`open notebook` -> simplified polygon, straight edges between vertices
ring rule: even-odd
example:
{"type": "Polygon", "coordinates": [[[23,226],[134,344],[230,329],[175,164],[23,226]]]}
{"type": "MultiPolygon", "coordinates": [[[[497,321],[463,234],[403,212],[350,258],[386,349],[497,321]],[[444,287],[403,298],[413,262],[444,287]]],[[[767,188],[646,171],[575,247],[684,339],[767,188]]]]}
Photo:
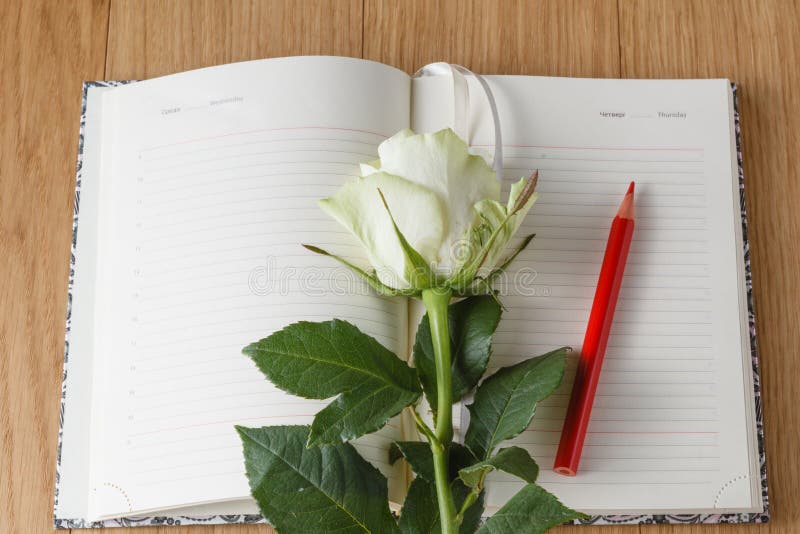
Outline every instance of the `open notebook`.
{"type": "MultiPolygon", "coordinates": [[[[135,83],[100,82],[86,84],[77,189],[55,515],[56,527],[262,521],[247,489],[240,443],[232,425],[306,424],[325,403],[287,396],[270,385],[240,351],[243,346],[297,320],[349,319],[398,354],[408,354],[421,311],[418,303],[375,297],[332,261],[303,250],[299,243],[312,243],[363,262],[361,247],[315,205],[358,172],[358,163],[375,159],[377,144],[402,128],[431,132],[455,121],[452,80],[448,75],[417,78],[379,63],[344,58],[298,57],[231,64],[135,83]]],[[[530,429],[513,441],[530,450],[542,468],[540,483],[597,523],[767,521],[767,502],[754,339],[736,144],[734,94],[727,80],[611,80],[486,75],[498,105],[504,144],[504,186],[538,167],[540,197],[520,234],[538,234],[500,290],[507,310],[496,335],[492,369],[566,344],[580,348],[610,222],[630,179],[637,181],[637,225],[578,477],[564,478],[551,471],[572,378],[539,408],[530,429]]],[[[390,497],[398,502],[408,481],[403,466],[387,464],[388,443],[412,432],[399,417],[381,432],[357,440],[357,449],[389,478],[390,497]]],[[[495,144],[486,100],[478,95],[467,102],[471,145],[489,151],[495,144]]],[[[488,483],[488,513],[516,491],[516,481],[497,475],[488,483]]]]}

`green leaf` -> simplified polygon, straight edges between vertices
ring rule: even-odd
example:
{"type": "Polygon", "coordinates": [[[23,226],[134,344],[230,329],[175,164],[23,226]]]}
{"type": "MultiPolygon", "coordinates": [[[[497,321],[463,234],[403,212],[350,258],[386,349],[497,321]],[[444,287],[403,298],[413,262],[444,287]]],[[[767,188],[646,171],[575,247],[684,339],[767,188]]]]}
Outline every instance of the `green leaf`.
{"type": "Polygon", "coordinates": [[[316,415],[309,438],[309,446],[349,440],[380,429],[389,419],[417,400],[421,393],[415,371],[377,341],[346,321],[335,320],[319,323],[301,322],[290,325],[268,337],[246,347],[243,352],[254,360],[259,369],[279,388],[295,395],[316,399],[325,399],[340,394],[333,402],[316,415]]]}
{"type": "Polygon", "coordinates": [[[482,483],[485,476],[491,470],[501,470],[518,477],[530,483],[535,482],[539,472],[539,467],[527,451],[519,447],[514,446],[502,449],[492,458],[459,470],[459,476],[466,485],[473,488],[482,483]]]}
{"type": "Polygon", "coordinates": [[[382,283],[375,274],[371,274],[365,271],[354,264],[339,256],[313,245],[303,244],[302,246],[311,252],[332,258],[346,266],[358,275],[378,294],[384,296],[395,296],[399,295],[408,296],[418,295],[419,291],[414,289],[409,289],[405,290],[392,288],[382,283]]]}
{"type": "Polygon", "coordinates": [[[453,293],[457,296],[466,296],[488,294],[500,305],[496,292],[493,288],[493,284],[498,277],[503,274],[521,252],[525,249],[535,236],[535,234],[530,234],[524,238],[518,248],[507,258],[503,262],[500,266],[492,271],[484,278],[476,277],[470,285],[453,293]]]}
{"type": "Polygon", "coordinates": [[[497,268],[488,275],[486,279],[487,283],[491,286],[492,281],[505,271],[513,262],[520,253],[525,250],[525,249],[535,236],[535,234],[530,234],[524,238],[517,249],[497,268]]]}
{"type": "Polygon", "coordinates": [[[541,356],[527,360],[512,366],[502,368],[484,381],[476,391],[474,403],[468,406],[471,416],[470,424],[465,437],[465,445],[480,459],[488,459],[496,446],[502,442],[519,434],[527,428],[535,412],[536,404],[551,394],[561,383],[565,368],[567,348],[561,348],[541,356]]]}
{"type": "MultiPolygon", "coordinates": [[[[485,492],[481,491],[476,501],[465,511],[460,529],[458,534],[474,534],[478,529],[482,516],[483,516],[485,492]]],[[[451,483],[451,489],[456,507],[456,510],[460,510],[466,498],[472,491],[459,480],[456,480],[451,483]]]]}
{"type": "Polygon", "coordinates": [[[391,463],[395,463],[399,458],[405,458],[415,473],[420,477],[426,480],[433,482],[435,477],[434,476],[433,457],[429,446],[426,442],[416,441],[400,441],[391,443],[389,451],[389,459],[391,463]]]}
{"type": "Polygon", "coordinates": [[[256,428],[236,427],[243,444],[246,472],[252,494],[265,518],[282,534],[341,533],[393,534],[398,532],[398,527],[389,510],[387,480],[379,471],[360,456],[350,444],[328,445],[309,449],[305,447],[309,432],[309,426],[283,426],[256,428]]]}
{"type": "MultiPolygon", "coordinates": [[[[428,443],[416,441],[394,442],[390,449],[390,462],[394,463],[401,457],[405,457],[417,475],[410,486],[400,518],[400,529],[405,534],[424,534],[440,532],[438,504],[435,488],[435,480],[432,454],[428,443]]],[[[456,509],[460,508],[470,491],[457,477],[459,470],[475,462],[477,458],[465,447],[457,443],[451,443],[449,461],[449,476],[456,509]]],[[[482,491],[476,502],[466,511],[459,534],[473,534],[477,528],[482,515],[484,495],[482,491]]]]}
{"type": "MultiPolygon", "coordinates": [[[[498,302],[490,296],[482,295],[465,299],[449,306],[448,317],[451,351],[452,393],[454,401],[458,400],[475,387],[486,369],[491,352],[491,341],[500,319],[502,311],[498,302]]],[[[413,352],[415,364],[426,396],[433,410],[437,410],[437,390],[434,353],[427,313],[419,325],[413,352]]]]}
{"type": "MultiPolygon", "coordinates": [[[[459,532],[461,534],[474,534],[480,525],[484,510],[485,492],[482,490],[477,500],[464,512],[462,523],[459,532]]],[[[459,482],[457,487],[464,489],[453,489],[454,494],[461,495],[465,497],[457,497],[457,508],[460,508],[466,496],[471,491],[466,486],[459,482]]]]}
{"type": "Polygon", "coordinates": [[[514,496],[479,529],[477,534],[540,534],[555,526],[574,519],[583,518],[587,516],[565,506],[554,496],[542,488],[534,484],[529,484],[514,496]]]}
{"type": "Polygon", "coordinates": [[[399,529],[402,534],[431,534],[441,532],[437,496],[434,483],[417,476],[410,484],[399,519],[399,529]]]}
{"type": "MultiPolygon", "coordinates": [[[[398,441],[391,444],[389,452],[389,459],[392,464],[403,456],[417,475],[422,478],[431,482],[435,481],[433,462],[433,457],[428,443],[420,441],[398,441]]],[[[457,478],[459,470],[478,461],[469,449],[458,443],[451,443],[449,460],[450,476],[451,480],[457,478]]]]}
{"type": "MultiPolygon", "coordinates": [[[[399,526],[402,534],[441,534],[441,527],[436,490],[433,482],[417,477],[411,482],[400,517],[399,526]]],[[[465,512],[458,534],[474,534],[479,526],[484,507],[484,495],[482,492],[477,501],[465,512]]],[[[466,486],[457,479],[450,483],[456,509],[460,508],[470,491],[466,486]]]]}
{"type": "Polygon", "coordinates": [[[390,220],[399,243],[407,261],[405,274],[412,288],[424,289],[433,286],[436,279],[436,275],[432,270],[428,262],[408,241],[405,236],[399,228],[389,207],[385,197],[382,191],[378,189],[379,194],[390,220]]]}
{"type": "Polygon", "coordinates": [[[478,230],[478,235],[473,234],[471,240],[477,239],[482,248],[467,261],[456,274],[445,282],[448,286],[457,288],[457,292],[461,293],[468,288],[482,267],[489,269],[493,267],[507,244],[517,231],[539,194],[533,192],[539,172],[535,172],[528,180],[523,179],[512,185],[507,206],[502,205],[494,199],[486,198],[476,203],[473,207],[483,221],[482,230],[478,230]]]}

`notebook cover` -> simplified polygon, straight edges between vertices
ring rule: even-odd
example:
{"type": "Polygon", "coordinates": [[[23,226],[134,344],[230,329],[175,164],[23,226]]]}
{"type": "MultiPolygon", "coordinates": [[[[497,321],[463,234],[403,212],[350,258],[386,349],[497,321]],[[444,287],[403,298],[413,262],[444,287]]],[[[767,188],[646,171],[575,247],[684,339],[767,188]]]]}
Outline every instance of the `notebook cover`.
{"type": "MultiPolygon", "coordinates": [[[[660,515],[654,514],[630,515],[600,515],[573,521],[572,524],[609,525],[670,524],[765,523],[769,521],[769,508],[760,379],[758,363],[755,320],[752,290],[752,283],[742,160],[740,125],[738,106],[738,93],[736,84],[732,84],[734,101],[735,135],[737,153],[739,188],[743,235],[750,346],[754,380],[754,396],[762,498],[765,511],[757,513],[660,515]]],[[[119,81],[84,82],[80,126],[70,263],[64,358],[59,426],[54,507],[58,503],[59,495],[61,455],[64,417],[69,416],[66,404],[66,379],[69,363],[69,346],[71,323],[71,311],[81,187],[84,135],[88,89],[93,86],[102,87],[116,86],[131,82],[119,81]]],[[[54,508],[54,527],[58,529],[178,525],[242,523],[267,523],[261,515],[253,514],[199,516],[135,516],[91,522],[81,518],[66,518],[56,517],[54,508]]]]}

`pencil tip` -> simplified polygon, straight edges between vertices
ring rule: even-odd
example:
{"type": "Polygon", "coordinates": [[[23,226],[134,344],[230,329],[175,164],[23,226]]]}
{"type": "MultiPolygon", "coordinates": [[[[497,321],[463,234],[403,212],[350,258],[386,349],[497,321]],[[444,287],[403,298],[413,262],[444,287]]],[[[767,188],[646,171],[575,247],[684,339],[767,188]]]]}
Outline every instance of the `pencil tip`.
{"type": "Polygon", "coordinates": [[[634,219],[635,212],[634,207],[634,189],[635,183],[632,181],[630,184],[625,196],[622,201],[619,207],[617,214],[618,217],[628,219],[634,219]]]}
{"type": "Polygon", "coordinates": [[[569,468],[570,467],[563,466],[561,467],[555,467],[553,471],[561,475],[573,477],[576,476],[576,472],[569,468]]]}

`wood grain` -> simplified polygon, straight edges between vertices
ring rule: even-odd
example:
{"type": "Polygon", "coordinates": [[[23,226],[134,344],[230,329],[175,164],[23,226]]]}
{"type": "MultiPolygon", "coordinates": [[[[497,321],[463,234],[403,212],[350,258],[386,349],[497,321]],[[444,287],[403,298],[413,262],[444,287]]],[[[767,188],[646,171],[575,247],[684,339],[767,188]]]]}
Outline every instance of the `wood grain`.
{"type": "Polygon", "coordinates": [[[362,0],[301,0],[297,2],[272,0],[262,2],[229,0],[161,1],[113,0],[110,18],[106,76],[112,79],[143,79],[213,65],[260,58],[294,55],[336,55],[360,57],[362,50],[362,0]]]}
{"type": "MultiPolygon", "coordinates": [[[[0,4],[0,307],[0,532],[50,532],[74,169],[82,79],[139,79],[227,62],[282,55],[327,54],[365,57],[412,71],[431,61],[444,60],[463,64],[479,72],[600,77],[726,77],[740,83],[745,166],[764,398],[773,522],[767,527],[752,526],[561,528],[560,532],[619,534],[641,532],[720,533],[772,532],[779,534],[800,531],[800,508],[793,504],[800,490],[800,416],[794,402],[800,397],[800,339],[794,326],[800,323],[800,219],[793,208],[800,199],[800,80],[800,4],[796,1],[690,0],[548,0],[512,1],[448,0],[150,1],[121,0],[60,2],[8,0],[0,4]]],[[[267,526],[232,526],[136,528],[140,534],[239,533],[272,532],[267,526]]]]}
{"type": "Polygon", "coordinates": [[[463,65],[477,72],[504,74],[533,74],[563,76],[617,77],[619,73],[619,53],[616,3],[606,1],[529,1],[441,1],[419,0],[398,2],[391,0],[364,0],[364,57],[396,66],[411,73],[429,62],[446,61],[463,65]]]}
{"type": "Polygon", "coordinates": [[[103,76],[108,2],[54,3],[31,1],[23,3],[0,2],[0,181],[0,359],[0,532],[47,532],[51,530],[65,314],[78,124],[82,80],[103,76]]]}

